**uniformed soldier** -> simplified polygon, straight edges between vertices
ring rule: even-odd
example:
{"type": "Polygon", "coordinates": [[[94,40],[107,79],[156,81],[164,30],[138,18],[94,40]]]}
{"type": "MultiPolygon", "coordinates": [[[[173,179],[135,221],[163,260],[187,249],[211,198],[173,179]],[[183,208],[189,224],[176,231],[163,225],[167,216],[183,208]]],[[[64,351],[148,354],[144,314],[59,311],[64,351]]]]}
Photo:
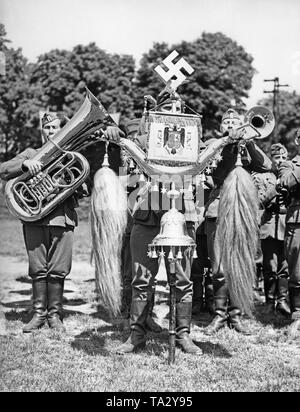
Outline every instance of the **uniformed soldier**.
{"type": "MultiPolygon", "coordinates": [[[[161,218],[166,211],[161,209],[159,205],[164,204],[159,201],[156,208],[153,207],[154,202],[148,198],[148,193],[140,197],[143,205],[148,204],[148,207],[141,207],[133,214],[134,222],[130,239],[133,268],[132,295],[132,301],[130,314],[131,320],[131,333],[127,341],[117,349],[117,353],[123,354],[132,352],[145,346],[146,325],[145,324],[149,311],[153,294],[153,286],[158,269],[158,261],[147,256],[148,246],[159,232],[161,218]]],[[[178,265],[177,270],[176,299],[177,297],[176,310],[176,341],[183,351],[194,354],[201,353],[200,348],[194,344],[190,337],[190,330],[192,303],[193,286],[190,279],[191,271],[191,262],[187,255],[182,260],[182,266],[178,265]]],[[[197,218],[193,199],[192,196],[184,201],[188,232],[190,236],[195,237],[194,228],[194,224],[197,218]]],[[[160,111],[170,111],[174,102],[169,97],[165,100],[157,102],[161,104],[160,111]]],[[[142,132],[143,124],[142,118],[138,138],[140,146],[145,148],[147,140],[146,135],[142,132]]],[[[179,113],[181,112],[182,104],[181,100],[177,99],[175,103],[179,113]]],[[[165,95],[160,96],[165,99],[165,95]]]]}
{"type": "MultiPolygon", "coordinates": [[[[208,251],[210,259],[212,263],[213,271],[214,300],[215,312],[215,316],[211,323],[206,330],[207,334],[213,334],[228,324],[228,326],[243,334],[249,334],[241,322],[241,312],[240,308],[233,306],[231,302],[228,289],[222,269],[222,265],[215,265],[214,235],[216,231],[218,214],[223,212],[219,210],[220,194],[222,186],[226,178],[235,167],[237,156],[237,144],[228,144],[221,153],[222,159],[219,163],[217,168],[213,171],[212,175],[214,187],[210,194],[210,198],[206,206],[206,229],[208,240],[208,251]]],[[[242,157],[243,167],[248,171],[264,172],[271,170],[271,162],[263,152],[251,141],[247,141],[242,157]]],[[[229,109],[222,117],[221,131],[223,132],[242,123],[241,118],[235,110],[229,109]]]]}
{"type": "MultiPolygon", "coordinates": [[[[290,195],[291,201],[287,211],[286,221],[285,242],[285,254],[288,262],[289,274],[289,292],[292,323],[288,332],[294,337],[299,336],[300,328],[300,155],[298,155],[288,162],[281,164],[279,171],[279,189],[287,189],[290,195]]],[[[300,148],[300,135],[299,130],[296,141],[299,150],[300,148]]]]}
{"type": "MultiPolygon", "coordinates": [[[[131,285],[133,276],[132,275],[132,258],[130,246],[130,240],[133,224],[132,209],[134,205],[129,200],[128,205],[128,219],[122,247],[121,256],[122,293],[122,300],[121,315],[123,319],[123,325],[122,323],[123,330],[130,330],[130,311],[132,299],[132,287],[131,285]]],[[[153,285],[153,291],[149,305],[149,311],[145,322],[145,326],[148,331],[156,333],[162,332],[162,328],[154,319],[154,312],[153,312],[155,301],[155,282],[153,285]]],[[[135,140],[139,127],[140,119],[135,119],[127,123],[126,128],[128,139],[135,140]]],[[[129,178],[129,184],[127,188],[128,196],[136,189],[137,183],[136,175],[132,174],[129,178]]]]}
{"type": "MultiPolygon", "coordinates": [[[[32,280],[33,308],[33,316],[31,320],[23,329],[23,333],[30,333],[42,327],[48,321],[49,326],[59,331],[64,331],[62,305],[65,277],[70,273],[72,260],[73,233],[77,222],[77,215],[75,209],[77,205],[76,199],[73,195],[61,204],[48,215],[40,220],[33,222],[23,222],[23,233],[29,261],[29,275],[32,280]]],[[[29,148],[10,160],[0,165],[0,177],[6,181],[14,178],[28,171],[33,175],[41,171],[43,166],[40,161],[32,158],[39,152],[33,148],[29,148]]],[[[54,113],[44,113],[42,120],[42,135],[45,142],[52,138],[61,128],[65,118],[54,113]]]]}
{"type": "Polygon", "coordinates": [[[271,158],[273,165],[273,172],[257,174],[253,175],[258,192],[258,196],[261,210],[260,233],[261,244],[263,256],[263,265],[264,287],[267,308],[267,312],[272,313],[275,309],[285,316],[290,316],[290,309],[287,301],[288,295],[288,265],[284,253],[284,240],[286,212],[286,204],[287,200],[283,193],[278,193],[276,189],[278,174],[278,169],[281,163],[287,161],[288,153],[285,147],[281,143],[271,145],[271,158]]]}

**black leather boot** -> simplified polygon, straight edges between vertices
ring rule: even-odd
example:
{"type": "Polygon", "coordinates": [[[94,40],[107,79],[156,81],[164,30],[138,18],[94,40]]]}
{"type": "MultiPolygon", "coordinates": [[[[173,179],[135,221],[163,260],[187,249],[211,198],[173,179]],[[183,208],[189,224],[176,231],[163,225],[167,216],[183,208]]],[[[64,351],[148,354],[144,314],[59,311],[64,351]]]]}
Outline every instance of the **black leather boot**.
{"type": "Polygon", "coordinates": [[[217,332],[221,329],[227,325],[227,320],[228,316],[227,311],[228,293],[228,289],[224,282],[220,286],[220,283],[216,282],[214,284],[214,295],[215,317],[205,330],[206,334],[211,335],[217,332]]]}
{"type": "Polygon", "coordinates": [[[204,289],[205,289],[204,293],[205,299],[205,308],[210,314],[214,314],[215,312],[214,299],[214,292],[213,285],[212,274],[210,269],[208,269],[205,276],[204,289]]]}
{"type": "Polygon", "coordinates": [[[288,318],[291,316],[291,311],[287,300],[288,294],[288,279],[285,277],[281,277],[279,276],[277,280],[277,300],[276,311],[280,312],[282,315],[288,318]]]}
{"type": "Polygon", "coordinates": [[[185,353],[194,354],[202,354],[201,350],[198,346],[194,344],[190,336],[190,329],[192,309],[192,302],[180,302],[176,304],[176,343],[185,353]]]}
{"type": "Polygon", "coordinates": [[[197,277],[195,276],[193,280],[193,290],[192,309],[192,315],[195,316],[199,315],[202,310],[203,306],[203,277],[198,275],[197,277]]]}
{"type": "Polygon", "coordinates": [[[148,301],[148,314],[145,323],[145,327],[147,331],[155,333],[161,333],[163,329],[162,328],[158,323],[157,324],[153,318],[154,316],[153,310],[155,302],[155,288],[154,290],[150,301],[148,301]]]}
{"type": "Polygon", "coordinates": [[[34,279],[32,282],[33,306],[33,313],[34,311],[33,317],[29,323],[23,328],[23,333],[30,333],[35,331],[39,329],[44,325],[47,318],[47,302],[48,304],[47,295],[47,279],[43,278],[41,279],[34,279]]]}
{"type": "Polygon", "coordinates": [[[65,332],[66,331],[65,327],[62,322],[63,318],[63,305],[62,303],[63,299],[64,283],[64,279],[53,278],[49,278],[48,281],[48,321],[49,327],[61,332],[65,332]]]}
{"type": "Polygon", "coordinates": [[[241,311],[237,308],[232,308],[232,306],[229,310],[228,322],[228,326],[232,329],[233,329],[237,332],[247,336],[251,335],[251,332],[242,324],[241,319],[241,311]]]}
{"type": "Polygon", "coordinates": [[[266,314],[272,315],[275,311],[276,301],[276,297],[277,279],[275,274],[273,273],[265,273],[264,276],[264,288],[266,304],[266,314]]]}
{"type": "Polygon", "coordinates": [[[293,338],[299,338],[300,334],[300,288],[290,288],[289,291],[290,300],[291,312],[292,324],[289,326],[288,331],[288,335],[293,338]]]}
{"type": "Polygon", "coordinates": [[[125,343],[124,343],[116,349],[116,354],[125,354],[135,352],[145,347],[146,341],[145,337],[146,331],[145,324],[149,309],[149,305],[148,301],[133,300],[131,304],[131,311],[130,315],[131,321],[131,332],[129,337],[125,343]]]}

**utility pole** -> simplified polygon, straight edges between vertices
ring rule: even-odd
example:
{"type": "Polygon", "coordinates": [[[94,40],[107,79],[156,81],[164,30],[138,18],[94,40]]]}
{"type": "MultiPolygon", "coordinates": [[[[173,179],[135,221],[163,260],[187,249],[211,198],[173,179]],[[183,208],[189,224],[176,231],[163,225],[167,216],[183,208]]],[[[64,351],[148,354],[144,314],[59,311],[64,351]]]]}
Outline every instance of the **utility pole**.
{"type": "Polygon", "coordinates": [[[272,93],[273,95],[273,112],[275,119],[275,125],[273,135],[274,133],[275,139],[277,136],[277,130],[279,118],[279,103],[278,105],[279,97],[279,92],[281,87],[289,87],[289,85],[287,84],[280,84],[279,79],[279,77],[276,77],[272,79],[265,79],[264,82],[273,82],[273,90],[268,91],[264,90],[264,93],[272,93]]]}

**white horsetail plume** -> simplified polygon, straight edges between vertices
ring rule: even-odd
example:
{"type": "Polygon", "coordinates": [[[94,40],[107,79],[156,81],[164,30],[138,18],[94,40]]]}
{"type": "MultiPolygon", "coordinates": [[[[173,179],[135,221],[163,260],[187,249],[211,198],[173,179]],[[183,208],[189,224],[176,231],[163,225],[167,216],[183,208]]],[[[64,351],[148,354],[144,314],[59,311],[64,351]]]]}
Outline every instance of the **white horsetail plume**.
{"type": "Polygon", "coordinates": [[[95,264],[95,273],[97,289],[101,299],[101,303],[115,316],[119,313],[121,305],[121,253],[123,238],[127,222],[127,195],[124,187],[115,173],[107,167],[103,167],[97,171],[94,177],[94,186],[91,198],[91,208],[90,213],[92,241],[92,254],[95,264]]]}
{"type": "Polygon", "coordinates": [[[253,286],[255,282],[256,270],[255,260],[258,241],[258,207],[257,190],[249,173],[239,166],[234,169],[228,176],[225,181],[221,190],[218,216],[218,222],[215,237],[216,269],[221,267],[228,285],[231,302],[239,308],[245,313],[251,316],[254,303],[253,294],[253,286]]]}

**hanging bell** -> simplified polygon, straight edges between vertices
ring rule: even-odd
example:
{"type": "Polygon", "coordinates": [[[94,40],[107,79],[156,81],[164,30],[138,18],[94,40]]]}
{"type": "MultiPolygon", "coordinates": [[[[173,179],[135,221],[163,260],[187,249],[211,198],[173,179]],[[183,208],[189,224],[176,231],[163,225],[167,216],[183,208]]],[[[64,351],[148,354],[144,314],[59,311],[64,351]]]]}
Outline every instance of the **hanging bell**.
{"type": "Polygon", "coordinates": [[[179,250],[177,254],[177,259],[182,259],[183,257],[182,252],[180,247],[179,246],[179,250]]]}
{"type": "Polygon", "coordinates": [[[152,252],[152,258],[157,258],[158,257],[155,246],[152,252]]]}
{"type": "Polygon", "coordinates": [[[195,247],[194,249],[192,258],[193,257],[195,259],[198,257],[197,252],[195,247]]]}
{"type": "Polygon", "coordinates": [[[168,259],[174,259],[174,256],[172,248],[170,248],[170,253],[169,251],[168,259]]]}
{"type": "Polygon", "coordinates": [[[146,181],[145,177],[143,173],[141,173],[139,180],[141,182],[145,182],[146,181]]]}
{"type": "Polygon", "coordinates": [[[134,159],[131,159],[129,164],[129,168],[132,169],[136,168],[135,167],[135,164],[133,160],[134,159]]]}

